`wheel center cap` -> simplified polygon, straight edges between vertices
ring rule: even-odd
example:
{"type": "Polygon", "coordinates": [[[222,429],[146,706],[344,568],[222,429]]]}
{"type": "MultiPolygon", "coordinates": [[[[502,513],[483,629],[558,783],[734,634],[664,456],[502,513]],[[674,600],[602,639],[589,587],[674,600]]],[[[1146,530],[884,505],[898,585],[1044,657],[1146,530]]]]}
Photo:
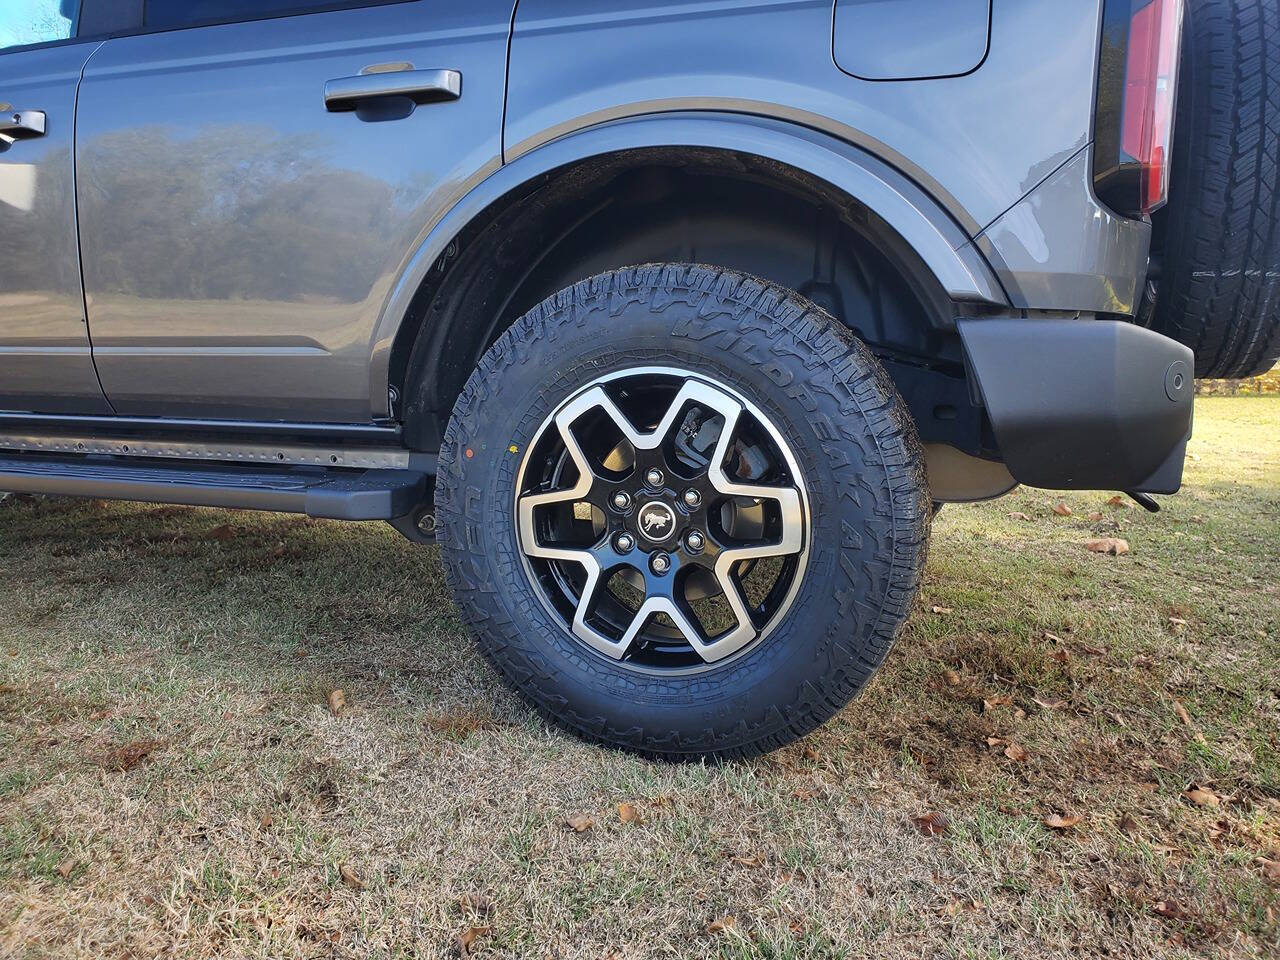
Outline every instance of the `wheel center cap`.
{"type": "Polygon", "coordinates": [[[660,542],[670,537],[675,530],[676,522],[674,511],[664,503],[655,501],[646,504],[640,509],[637,515],[637,521],[640,532],[649,540],[655,542],[660,542]]]}

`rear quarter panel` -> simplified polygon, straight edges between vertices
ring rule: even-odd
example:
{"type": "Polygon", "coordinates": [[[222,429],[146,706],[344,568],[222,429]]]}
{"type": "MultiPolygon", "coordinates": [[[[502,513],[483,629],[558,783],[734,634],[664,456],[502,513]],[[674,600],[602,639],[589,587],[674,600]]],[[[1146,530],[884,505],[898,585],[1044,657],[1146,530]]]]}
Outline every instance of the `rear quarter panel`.
{"type": "MultiPolygon", "coordinates": [[[[513,159],[564,133],[619,117],[675,110],[725,110],[772,116],[820,129],[867,149],[911,176],[941,202],[972,237],[1086,145],[1090,136],[1100,10],[1100,0],[1006,0],[995,5],[988,55],[978,68],[961,77],[883,82],[852,77],[837,66],[833,56],[833,0],[677,0],[661,3],[638,0],[520,0],[511,51],[505,142],[506,159],[513,159]]],[[[922,15],[917,43],[930,44],[934,26],[922,15]]]]}

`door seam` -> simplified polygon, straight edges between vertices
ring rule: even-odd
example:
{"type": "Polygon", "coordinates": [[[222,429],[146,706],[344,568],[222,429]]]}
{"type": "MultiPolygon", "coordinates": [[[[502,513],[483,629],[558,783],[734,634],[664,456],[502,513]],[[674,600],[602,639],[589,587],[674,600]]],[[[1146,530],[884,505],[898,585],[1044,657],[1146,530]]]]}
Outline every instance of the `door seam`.
{"type": "Polygon", "coordinates": [[[506,153],[506,138],[507,112],[510,89],[511,73],[511,63],[515,29],[519,0],[515,0],[512,5],[506,47],[505,68],[499,142],[500,162],[503,166],[507,163],[506,153]]]}
{"type": "Polygon", "coordinates": [[[98,368],[89,316],[79,213],[79,201],[80,181],[78,167],[78,146],[79,92],[88,64],[106,42],[102,40],[90,53],[80,68],[73,100],[71,159],[72,171],[72,198],[78,272],[81,290],[82,317],[90,352],[89,357],[102,397],[113,415],[119,415],[105,389],[98,368]]]}

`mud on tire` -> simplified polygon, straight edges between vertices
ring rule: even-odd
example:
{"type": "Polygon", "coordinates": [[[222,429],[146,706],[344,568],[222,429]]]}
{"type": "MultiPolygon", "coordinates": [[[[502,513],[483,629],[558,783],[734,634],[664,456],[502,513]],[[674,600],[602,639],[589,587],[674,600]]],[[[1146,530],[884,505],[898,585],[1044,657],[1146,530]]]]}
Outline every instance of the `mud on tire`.
{"type": "Polygon", "coordinates": [[[715,268],[679,264],[639,266],[599,275],[559,292],[523,316],[487,351],[457,400],[440,453],[436,498],[439,540],[448,583],[480,650],[514,690],[552,722],[586,739],[652,756],[680,758],[749,756],[781,746],[829,719],[861,689],[884,660],[913,605],[925,559],[931,507],[920,445],[905,405],[878,361],[844,327],[800,295],[749,276],[715,268]],[[738,654],[696,669],[660,669],[603,654],[583,642],[529,571],[517,514],[518,480],[549,417],[588,384],[638,369],[679,369],[748,401],[790,446],[807,496],[806,559],[792,599],[772,628],[738,654]]]}

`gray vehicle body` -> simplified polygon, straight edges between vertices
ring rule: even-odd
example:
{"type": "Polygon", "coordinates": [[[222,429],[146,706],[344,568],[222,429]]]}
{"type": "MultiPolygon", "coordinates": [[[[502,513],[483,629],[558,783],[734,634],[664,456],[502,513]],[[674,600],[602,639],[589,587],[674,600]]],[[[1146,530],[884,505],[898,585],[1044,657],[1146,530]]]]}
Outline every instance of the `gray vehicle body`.
{"type": "MultiPolygon", "coordinates": [[[[553,273],[509,296],[466,330],[443,290],[475,241],[555,178],[563,210],[574,208],[565,180],[657,159],[676,167],[683,155],[751,182],[795,183],[903,268],[924,307],[918,332],[890,320],[881,332],[845,319],[906,366],[942,363],[959,393],[994,424],[997,442],[952,443],[980,476],[959,468],[951,500],[1000,492],[1014,481],[1167,489],[1190,421],[1190,395],[1157,389],[1183,349],[1135,327],[1116,335],[1110,325],[1133,314],[1146,278],[1150,223],[1113,214],[1093,195],[1091,151],[1102,0],[882,0],[669,0],[474,0],[466,4],[416,0],[163,31],[117,29],[60,43],[0,51],[0,105],[46,113],[45,135],[0,144],[0,429],[12,449],[57,450],[105,437],[98,452],[258,459],[247,451],[282,433],[353,465],[351,438],[377,449],[431,452],[460,381],[501,322],[553,273]],[[1098,412],[1132,400],[1122,376],[1089,383],[1090,403],[1001,412],[997,333],[1006,320],[1041,326],[1017,362],[1049,397],[1077,391],[1050,334],[1073,323],[1107,324],[1106,347],[1091,337],[1078,362],[1141,354],[1155,373],[1140,416],[1098,412]],[[1120,446],[1135,422],[1153,423],[1159,438],[1116,475],[1013,469],[1023,436],[1111,430],[1120,446]],[[325,84],[365,75],[449,70],[461,75],[459,97],[397,98],[332,110],[325,84]]],[[[642,237],[617,221],[618,245],[591,244],[564,282],[639,258],[733,259],[729,237],[748,231],[752,210],[734,209],[741,222],[714,244],[693,241],[668,224],[642,237]]],[[[497,245],[489,255],[494,274],[533,270],[548,237],[512,229],[533,241],[523,262],[497,245]]],[[[796,241],[793,260],[822,260],[821,242],[796,241]]],[[[822,293],[818,265],[810,277],[772,276],[822,293]]],[[[319,453],[288,451],[285,463],[321,462],[319,453]]],[[[854,315],[852,292],[832,293],[854,315]]],[[[929,391],[914,410],[940,407],[929,391]]]]}

